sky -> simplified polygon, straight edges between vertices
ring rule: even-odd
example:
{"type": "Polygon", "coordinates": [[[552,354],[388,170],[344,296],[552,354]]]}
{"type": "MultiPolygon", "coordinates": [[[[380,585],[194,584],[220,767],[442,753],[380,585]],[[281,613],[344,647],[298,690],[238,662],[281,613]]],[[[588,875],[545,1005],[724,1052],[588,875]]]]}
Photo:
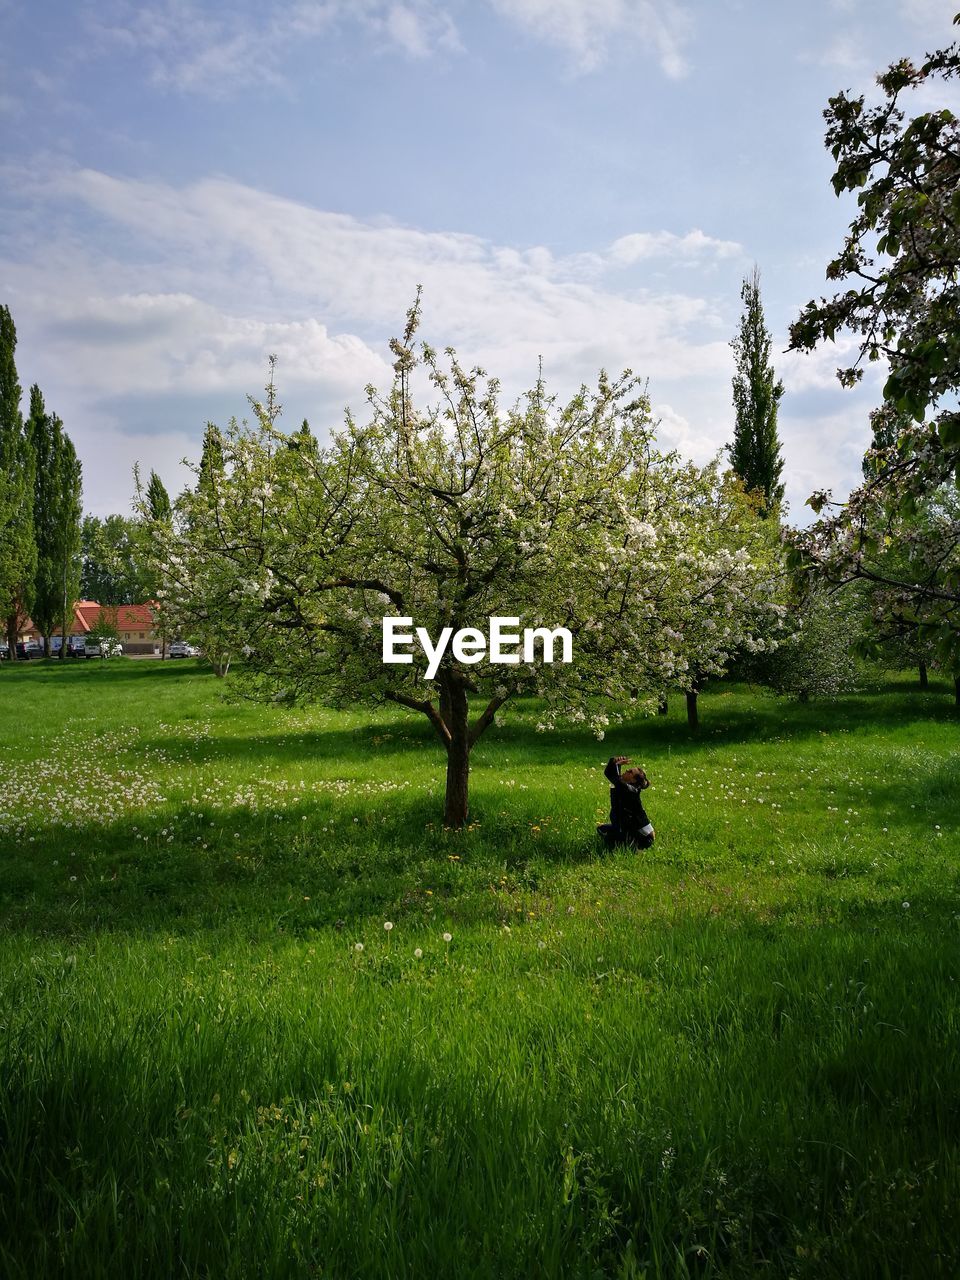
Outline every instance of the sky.
{"type": "MultiPolygon", "coordinates": [[[[857,390],[842,390],[835,378],[845,345],[787,354],[788,328],[806,301],[830,290],[823,274],[856,210],[852,197],[835,198],[821,112],[836,91],[875,94],[874,76],[892,61],[951,43],[953,0],[547,0],[0,0],[0,302],[10,306],[18,331],[17,365],[24,390],[36,381],[73,440],[83,463],[85,509],[99,515],[130,512],[133,464],[156,469],[174,495],[189,478],[180,460],[197,457],[205,424],[249,416],[248,395],[261,396],[270,354],[276,354],[282,424],[293,430],[305,416],[321,438],[342,424],[346,407],[363,420],[367,385],[390,385],[389,337],[400,333],[418,284],[424,287],[421,337],[500,378],[506,405],[536,380],[540,359],[548,388],[565,398],[600,371],[630,369],[648,380],[660,444],[704,463],[732,439],[732,350],[743,278],[758,265],[777,372],[786,384],[779,417],[791,520],[807,521],[806,497],[825,486],[841,497],[856,483],[882,378],[876,367],[857,390]]],[[[915,106],[957,105],[957,87],[915,106]]]]}

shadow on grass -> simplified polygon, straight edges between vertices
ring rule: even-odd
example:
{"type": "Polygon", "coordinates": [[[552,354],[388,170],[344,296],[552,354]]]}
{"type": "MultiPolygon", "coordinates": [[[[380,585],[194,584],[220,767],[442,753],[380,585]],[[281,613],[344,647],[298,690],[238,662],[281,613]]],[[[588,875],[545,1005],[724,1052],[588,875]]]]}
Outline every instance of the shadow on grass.
{"type": "MultiPolygon", "coordinates": [[[[605,851],[595,837],[590,805],[572,822],[569,810],[551,827],[542,792],[511,793],[507,813],[502,789],[478,784],[471,814],[476,825],[462,831],[445,830],[441,821],[440,777],[435,791],[336,796],[321,792],[293,805],[285,795],[254,808],[193,806],[130,814],[119,820],[29,825],[19,841],[7,836],[0,847],[0,928],[30,934],[82,935],[106,931],[189,933],[238,928],[258,937],[360,923],[371,918],[407,919],[417,922],[503,923],[535,897],[550,900],[567,869],[605,867],[624,883],[669,885],[687,876],[745,880],[754,872],[722,839],[686,837],[670,828],[669,808],[658,821],[660,839],[649,854],[605,851]]],[[[884,785],[864,786],[856,796],[861,813],[877,810],[864,826],[876,833],[891,802],[899,809],[892,842],[921,851],[930,841],[933,822],[952,827],[960,781],[960,758],[945,759],[910,788],[916,810],[884,785]]],[[[809,887],[820,879],[828,892],[837,871],[827,855],[805,867],[809,887]]],[[[840,907],[859,916],[885,913],[869,898],[878,888],[874,883],[860,904],[840,907]]],[[[956,908],[954,887],[945,883],[942,901],[930,904],[951,919],[956,908]]],[[[764,906],[771,915],[794,911],[793,891],[786,887],[786,902],[764,906]]],[[[829,835],[843,874],[849,873],[841,835],[829,835]]],[[[918,883],[909,895],[920,908],[925,885],[918,883]]],[[[903,893],[895,887],[890,901],[898,909],[903,893]]]]}
{"type": "Polygon", "coordinates": [[[211,668],[201,660],[185,659],[172,660],[120,658],[108,659],[69,659],[64,661],[52,658],[0,663],[0,691],[5,687],[5,682],[16,687],[29,687],[28,682],[57,680],[71,686],[90,680],[104,680],[109,682],[132,681],[146,682],[152,680],[202,676],[217,680],[211,668]]]}
{"type": "MultiPolygon", "coordinates": [[[[677,696],[670,717],[644,717],[609,729],[602,744],[586,728],[561,728],[545,734],[536,733],[537,703],[520,700],[505,711],[503,721],[488,731],[476,746],[474,760],[489,762],[499,753],[509,752],[514,763],[524,762],[512,753],[521,752],[531,765],[581,764],[614,754],[643,753],[650,760],[681,752],[694,755],[726,746],[813,740],[841,733],[894,732],[914,724],[958,725],[960,716],[947,694],[947,685],[922,692],[902,684],[884,685],[830,702],[795,703],[751,688],[752,705],[747,708],[724,705],[745,687],[719,683],[704,691],[701,728],[694,732],[676,713],[677,696]]],[[[246,736],[225,735],[197,741],[166,734],[142,740],[177,761],[197,763],[270,758],[280,764],[312,760],[340,760],[346,762],[345,775],[375,765],[377,759],[427,747],[435,753],[438,771],[443,769],[444,754],[436,734],[425,718],[412,712],[407,718],[392,711],[389,716],[370,719],[355,727],[285,732],[282,717],[263,725],[261,734],[246,736]]]]}

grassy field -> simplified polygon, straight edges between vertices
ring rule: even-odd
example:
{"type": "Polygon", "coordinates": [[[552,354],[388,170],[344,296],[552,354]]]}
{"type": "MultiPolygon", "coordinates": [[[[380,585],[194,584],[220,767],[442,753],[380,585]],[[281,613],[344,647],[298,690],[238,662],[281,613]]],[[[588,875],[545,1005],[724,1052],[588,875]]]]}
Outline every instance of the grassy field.
{"type": "Polygon", "coordinates": [[[536,707],[521,707],[476,748],[469,830],[441,829],[442,755],[427,724],[398,711],[279,710],[223,701],[223,686],[197,663],[113,662],[0,669],[0,1086],[0,1275],[12,1277],[640,1277],[644,1276],[953,1277],[960,1271],[960,722],[945,683],[920,694],[905,675],[834,704],[799,706],[724,684],[702,696],[703,729],[691,738],[680,706],[597,740],[584,733],[536,734],[536,707]],[[645,854],[601,855],[592,833],[606,811],[605,758],[622,751],[647,766],[657,845],[645,854]]]}

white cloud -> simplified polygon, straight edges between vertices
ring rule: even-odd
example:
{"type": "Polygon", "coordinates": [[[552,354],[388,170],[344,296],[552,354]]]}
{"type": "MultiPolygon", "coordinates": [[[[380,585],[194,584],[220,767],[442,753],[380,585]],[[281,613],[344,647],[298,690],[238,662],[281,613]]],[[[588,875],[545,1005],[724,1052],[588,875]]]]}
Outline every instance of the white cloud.
{"type": "MultiPolygon", "coordinates": [[[[76,440],[86,467],[88,501],[102,510],[127,509],[130,461],[147,438],[154,457],[196,451],[204,421],[246,412],[246,395],[261,388],[269,352],[279,355],[279,384],[288,424],[306,415],[321,434],[340,424],[345,403],[362,413],[365,385],[389,385],[388,337],[398,332],[418,284],[424,286],[422,335],[436,346],[454,345],[465,362],[480,364],[501,379],[507,403],[533,383],[541,356],[548,385],[563,397],[595,378],[601,366],[615,373],[628,366],[649,379],[663,443],[704,462],[731,438],[731,337],[740,283],[740,248],[706,233],[636,232],[606,247],[563,257],[542,246],[512,247],[457,232],[432,232],[320,210],[219,177],[182,187],[112,176],[92,170],[59,169],[40,177],[25,173],[7,175],[49,231],[40,246],[25,235],[0,262],[0,284],[18,323],[22,381],[38,380],[76,440]],[[689,263],[715,263],[717,299],[703,293],[704,273],[690,274],[689,263]]],[[[792,396],[814,395],[828,414],[843,396],[833,379],[837,353],[826,351],[802,365],[799,357],[774,357],[792,396]]]]}
{"type": "Polygon", "coordinates": [[[261,381],[267,353],[278,354],[286,386],[310,386],[320,381],[346,398],[371,381],[383,379],[388,373],[387,363],[358,338],[348,333],[330,337],[325,326],[312,318],[293,322],[271,321],[228,313],[187,294],[137,293],[71,298],[49,330],[53,338],[62,342],[67,360],[61,364],[61,376],[68,372],[75,387],[97,395],[104,391],[104,355],[121,348],[124,358],[109,369],[109,392],[113,396],[171,392],[210,393],[256,388],[261,381]]]}
{"type": "Polygon", "coordinates": [[[821,52],[812,59],[817,65],[826,68],[861,75],[872,70],[872,62],[866,53],[866,41],[861,33],[838,33],[821,52]]]}
{"type": "Polygon", "coordinates": [[[222,98],[259,87],[286,88],[284,66],[291,54],[305,43],[326,38],[337,28],[359,25],[379,45],[420,59],[437,49],[454,50],[460,47],[454,20],[433,0],[293,0],[273,0],[256,7],[240,3],[218,9],[199,0],[156,0],[146,5],[127,0],[110,0],[87,10],[87,28],[99,52],[121,51],[146,57],[154,83],[164,87],[222,98]]]}
{"type": "Polygon", "coordinates": [[[870,442],[869,414],[854,401],[848,408],[833,412],[823,412],[814,417],[798,417],[791,412],[789,399],[785,397],[778,421],[785,463],[784,469],[791,521],[802,524],[812,518],[810,509],[805,507],[806,499],[816,490],[831,489],[837,498],[844,498],[853,486],[861,482],[861,459],[870,442]]]}
{"type": "MultiPolygon", "coordinates": [[[[463,51],[461,36],[447,0],[266,0],[259,6],[241,2],[217,8],[200,0],[153,0],[148,4],[127,0],[103,0],[85,9],[92,54],[118,52],[145,58],[152,81],[161,87],[225,98],[258,87],[284,91],[286,61],[304,44],[331,38],[332,33],[353,27],[368,35],[376,49],[398,51],[417,60],[436,53],[463,51]]],[[[652,50],[666,75],[677,79],[688,71],[683,51],[693,27],[687,9],[677,0],[485,0],[498,15],[538,40],[565,51],[577,72],[595,71],[606,59],[612,46],[626,44],[652,50]]]]}
{"type": "MultiPolygon", "coordinates": [[[[592,363],[601,348],[610,363],[665,364],[671,373],[695,372],[705,357],[694,331],[708,344],[719,321],[707,299],[683,292],[640,290],[623,297],[608,280],[630,258],[619,241],[608,251],[559,259],[543,247],[520,250],[494,245],[480,237],[451,232],[425,232],[385,221],[369,222],[316,209],[223,179],[210,179],[185,187],[116,178],[92,170],[70,170],[32,185],[37,198],[85,207],[142,240],[162,263],[154,286],[142,286],[142,267],[116,260],[103,264],[121,294],[157,293],[195,297],[231,316],[242,310],[236,284],[242,278],[247,299],[256,297],[259,310],[287,321],[322,315],[325,321],[382,337],[397,328],[418,284],[422,284],[431,328],[466,346],[495,352],[509,365],[535,369],[536,354],[556,352],[563,368],[580,349],[592,363]]],[[[679,244],[687,253],[725,244],[701,233],[683,237],[655,231],[648,239],[668,251],[679,244]]],[[[51,271],[51,298],[66,265],[54,254],[41,269],[51,271]]],[[[88,269],[82,285],[85,292],[98,272],[88,269]]]]}
{"type": "MultiPolygon", "coordinates": [[[[785,351],[776,358],[776,366],[790,394],[812,391],[831,391],[838,388],[837,369],[853,366],[857,359],[859,345],[853,337],[842,334],[836,341],[823,343],[811,352],[785,351]]],[[[885,377],[885,364],[867,362],[864,366],[865,377],[871,384],[885,377]]]]}
{"type": "Polygon", "coordinates": [[[686,7],[673,0],[489,0],[495,10],[531,33],[534,37],[563,48],[572,58],[577,70],[593,71],[606,60],[612,44],[625,42],[653,48],[663,71],[672,78],[682,77],[688,69],[683,50],[691,31],[692,23],[686,7]]]}
{"type": "Polygon", "coordinates": [[[133,468],[138,463],[144,480],[148,478],[151,470],[156,470],[173,497],[192,481],[191,473],[181,460],[196,455],[196,445],[190,434],[181,430],[132,433],[113,423],[81,421],[70,425],[70,434],[83,463],[83,494],[85,510],[101,517],[112,513],[131,514],[134,493],[133,468]]]}
{"type": "Polygon", "coordinates": [[[616,262],[627,265],[658,257],[686,259],[701,259],[705,256],[715,256],[721,258],[743,257],[743,248],[738,242],[715,239],[697,228],[682,236],[666,231],[635,233],[626,235],[615,241],[611,247],[611,255],[616,262]]]}
{"type": "Polygon", "coordinates": [[[919,26],[934,39],[939,39],[941,35],[949,36],[951,32],[951,21],[957,11],[956,5],[944,3],[944,0],[900,0],[899,8],[905,18],[919,26]]]}

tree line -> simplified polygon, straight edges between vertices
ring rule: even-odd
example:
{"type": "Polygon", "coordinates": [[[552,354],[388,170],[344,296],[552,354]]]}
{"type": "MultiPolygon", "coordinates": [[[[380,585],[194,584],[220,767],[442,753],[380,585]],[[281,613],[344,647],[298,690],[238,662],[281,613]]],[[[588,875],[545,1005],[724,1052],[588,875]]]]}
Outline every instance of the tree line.
{"type": "MultiPolygon", "coordinates": [[[[0,617],[11,660],[17,658],[17,639],[28,616],[44,638],[44,657],[51,657],[51,635],[58,630],[63,638],[69,636],[77,598],[93,599],[106,606],[146,602],[155,591],[156,583],[151,575],[143,521],[114,514],[103,519],[82,513],[82,464],[58,414],[48,411],[39,385],[31,385],[27,417],[21,409],[23,395],[16,366],[17,329],[8,306],[0,306],[0,617]]],[[[147,493],[152,517],[160,518],[171,509],[169,498],[156,472],[151,472],[147,493]]],[[[59,658],[65,657],[66,644],[60,644],[59,658]]]]}
{"type": "Polygon", "coordinates": [[[28,416],[24,419],[21,408],[22,392],[15,363],[16,329],[8,306],[0,306],[0,604],[11,660],[17,657],[17,641],[22,620],[29,614],[43,633],[48,657],[50,632],[58,625],[66,636],[79,584],[79,553],[82,494],[81,463],[59,416],[47,410],[41,390],[35,383],[30,389],[28,416]]]}

